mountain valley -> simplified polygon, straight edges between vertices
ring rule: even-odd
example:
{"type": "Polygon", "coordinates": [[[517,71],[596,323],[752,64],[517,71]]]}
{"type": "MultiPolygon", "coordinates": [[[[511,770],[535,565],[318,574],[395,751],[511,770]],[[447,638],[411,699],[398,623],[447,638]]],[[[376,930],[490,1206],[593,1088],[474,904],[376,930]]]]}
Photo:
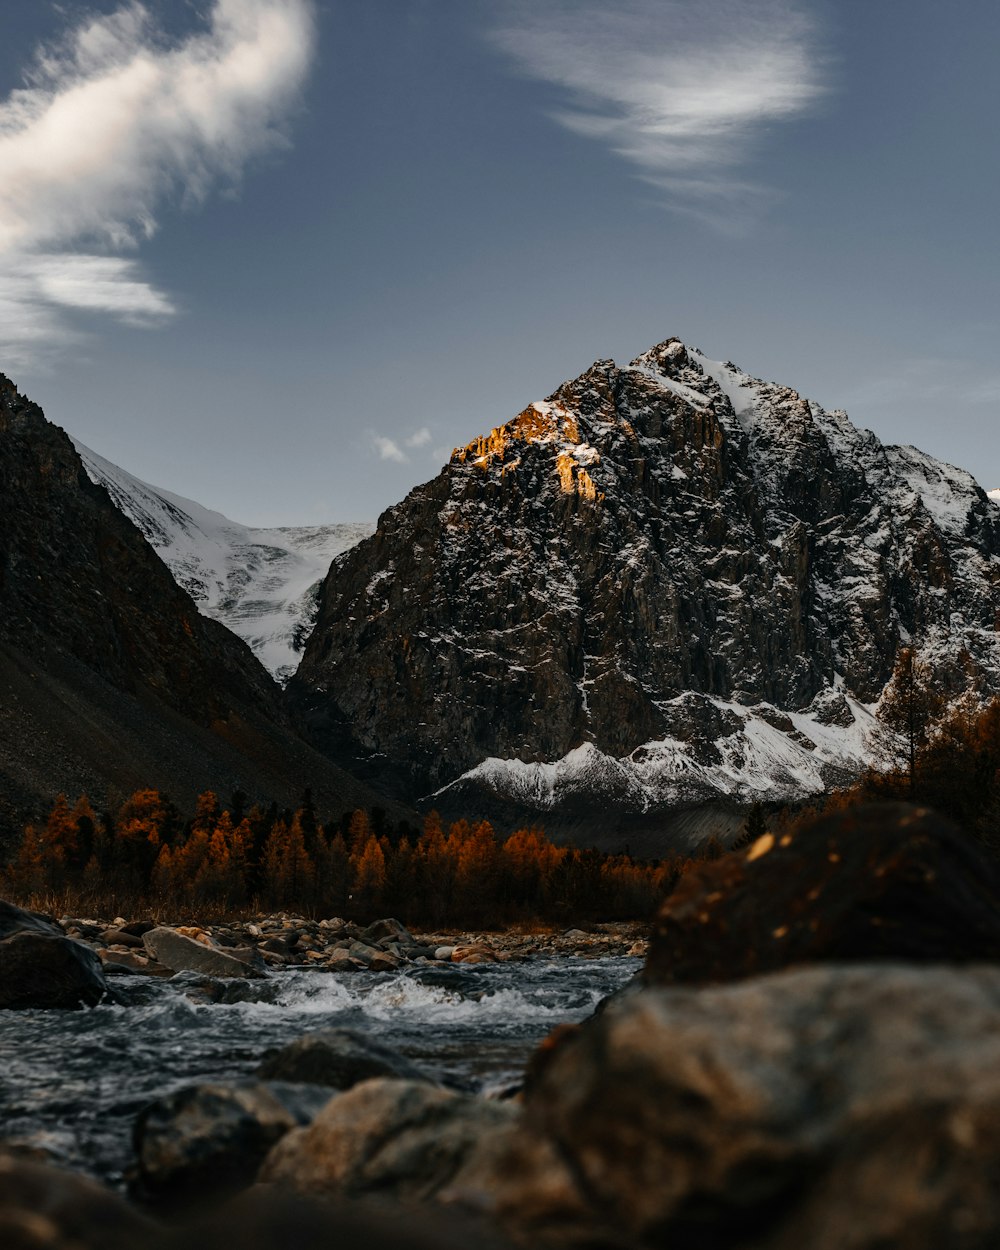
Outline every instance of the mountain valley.
{"type": "MultiPolygon", "coordinates": [[[[696,843],[708,828],[739,831],[748,804],[794,802],[850,780],[867,764],[892,758],[897,739],[874,714],[901,645],[913,645],[946,691],[989,690],[1000,676],[996,602],[1000,581],[1000,492],[984,493],[970,475],[910,448],[886,446],[847,418],[670,339],[621,367],[606,359],[455,454],[442,472],[372,523],[253,529],[144,481],[62,435],[6,383],[3,450],[27,507],[22,527],[7,525],[4,636],[8,670],[8,779],[21,797],[45,787],[41,765],[29,780],[15,724],[78,724],[93,716],[102,743],[132,716],[162,735],[178,714],[212,736],[209,754],[245,748],[253,733],[271,735],[267,767],[281,775],[291,751],[296,782],[455,813],[483,813],[507,829],[530,818],[566,838],[656,847],[663,836],[696,843]],[[107,527],[130,557],[109,561],[107,527]],[[74,609],[65,620],[55,607],[59,594],[74,609]]],[[[58,789],[109,788],[91,751],[88,766],[58,770],[58,789]]],[[[245,766],[228,759],[224,783],[245,785],[245,766]]],[[[54,760],[59,734],[42,754],[54,760]]]]}

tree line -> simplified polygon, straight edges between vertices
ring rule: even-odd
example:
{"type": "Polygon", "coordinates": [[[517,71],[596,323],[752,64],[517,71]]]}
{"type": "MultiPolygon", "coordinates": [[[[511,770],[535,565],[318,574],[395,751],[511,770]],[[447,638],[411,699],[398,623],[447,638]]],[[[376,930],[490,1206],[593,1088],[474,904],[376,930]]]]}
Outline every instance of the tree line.
{"type": "Polygon", "coordinates": [[[429,813],[420,830],[404,824],[391,828],[383,812],[358,810],[328,823],[319,820],[309,794],[295,811],[251,807],[237,794],[226,808],[212,791],[200,795],[194,816],[186,821],[159,791],[148,789],[136,791],[115,815],[97,815],[85,795],[72,804],[60,794],[44,823],[28,826],[1,883],[17,899],[73,911],[212,915],[281,910],[362,920],[393,913],[414,926],[456,925],[474,927],[534,921],[549,922],[647,918],[691,861],[683,857],[651,861],[555,845],[539,828],[524,828],[500,838],[489,822],[460,819],[446,826],[436,812],[429,813]]]}

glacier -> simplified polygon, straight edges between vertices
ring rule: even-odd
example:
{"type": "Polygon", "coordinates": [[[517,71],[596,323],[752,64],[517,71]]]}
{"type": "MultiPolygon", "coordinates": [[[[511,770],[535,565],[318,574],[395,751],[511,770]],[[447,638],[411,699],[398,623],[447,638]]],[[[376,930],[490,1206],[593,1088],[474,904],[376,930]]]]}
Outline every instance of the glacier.
{"type": "Polygon", "coordinates": [[[115,505],[135,524],[203,614],[218,621],[244,640],[279,683],[284,685],[295,671],[315,614],[317,593],[333,559],[375,531],[373,522],[334,523],[325,525],[263,528],[246,526],[191,500],[141,480],[73,439],[90,480],[106,489],[115,505]]]}

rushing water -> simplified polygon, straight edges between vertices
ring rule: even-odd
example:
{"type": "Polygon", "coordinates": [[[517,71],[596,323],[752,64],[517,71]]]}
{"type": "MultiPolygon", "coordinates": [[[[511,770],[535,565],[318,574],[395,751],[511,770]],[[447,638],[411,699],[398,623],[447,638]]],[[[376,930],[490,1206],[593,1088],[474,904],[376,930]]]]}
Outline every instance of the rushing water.
{"type": "Polygon", "coordinates": [[[416,1061],[430,1076],[463,1090],[482,1091],[516,1078],[531,1050],[558,1022],[583,1020],[602,998],[626,982],[641,964],[636,958],[556,958],[519,964],[419,966],[394,974],[338,974],[290,970],[249,986],[250,993],[268,1000],[225,1004],[204,1002],[185,976],[162,981],[135,976],[116,978],[115,985],[132,1002],[73,1012],[46,1011],[0,1012],[0,1137],[36,1143],[66,1162],[118,1184],[131,1160],[131,1128],[139,1110],[153,1098],[191,1082],[242,1078],[252,1074],[267,1052],[311,1031],[336,1025],[367,1033],[416,1061]]]}

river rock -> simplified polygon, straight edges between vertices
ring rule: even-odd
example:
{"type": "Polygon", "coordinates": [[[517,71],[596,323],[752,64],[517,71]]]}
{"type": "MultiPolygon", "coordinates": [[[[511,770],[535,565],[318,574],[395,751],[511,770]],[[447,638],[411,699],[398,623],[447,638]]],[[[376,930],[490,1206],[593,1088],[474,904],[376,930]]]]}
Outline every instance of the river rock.
{"type": "Polygon", "coordinates": [[[328,1089],[302,1084],[245,1082],[237,1083],[214,1083],[188,1086],[156,1100],[139,1114],[134,1133],[138,1173],[137,1189],[147,1198],[189,1201],[222,1195],[251,1183],[268,1150],[288,1131],[309,1122],[331,1096],[328,1089]]]}
{"type": "Polygon", "coordinates": [[[464,946],[457,946],[452,949],[450,958],[453,963],[474,963],[500,962],[500,957],[497,951],[491,947],[481,943],[464,946]]]}
{"type": "Polygon", "coordinates": [[[261,1170],[259,1181],[303,1194],[323,1194],[340,1197],[358,1197],[375,1194],[404,1201],[426,1199],[481,1172],[494,1173],[489,1161],[500,1154],[518,1118],[513,1106],[454,1094],[418,1081],[367,1080],[329,1102],[309,1127],[291,1132],[271,1150],[261,1170]]]}
{"type": "Polygon", "coordinates": [[[282,1049],[265,1061],[258,1070],[258,1076],[265,1081],[304,1082],[340,1090],[346,1090],[363,1081],[375,1078],[392,1078],[409,1081],[426,1082],[430,1079],[408,1059],[370,1037],[347,1029],[328,1029],[303,1036],[282,1049]]]}
{"type": "Polygon", "coordinates": [[[60,927],[46,918],[3,902],[0,906],[0,989],[0,1009],[68,1009],[97,1005],[109,992],[100,960],[94,951],[81,943],[65,937],[60,927]]]}
{"type": "Polygon", "coordinates": [[[240,1003],[274,1003],[282,990],[280,984],[272,980],[245,980],[231,977],[215,978],[188,971],[172,974],[172,985],[183,990],[186,997],[195,1002],[230,1005],[240,1003]]]}
{"type": "Polygon", "coordinates": [[[412,944],[414,940],[407,928],[399,921],[393,918],[385,918],[374,922],[364,929],[360,936],[362,941],[372,945],[392,941],[408,944],[412,944]]]}
{"type": "Polygon", "coordinates": [[[48,916],[21,908],[5,900],[0,899],[0,940],[19,932],[32,932],[52,936],[64,936],[64,932],[60,925],[48,916]]]}
{"type": "MultiPolygon", "coordinates": [[[[942,1250],[993,1250],[1000,1236],[1000,968],[854,964],[800,969],[720,987],[648,989],[610,1003],[601,1015],[564,1035],[537,1067],[528,1097],[524,1149],[529,1157],[540,1136],[554,1142],[595,1214],[610,1217],[629,1245],[767,1250],[942,1250]]],[[[526,1239],[544,1234],[518,1216],[518,1200],[502,1170],[484,1185],[526,1239]]],[[[521,1169],[526,1210],[542,1177],[521,1169]]]]}
{"type": "Polygon", "coordinates": [[[386,953],[379,948],[358,940],[353,940],[348,949],[348,954],[366,968],[373,971],[392,970],[383,966],[384,957],[386,953]]]}
{"type": "Polygon", "coordinates": [[[108,928],[101,932],[98,939],[107,946],[124,946],[141,950],[143,946],[142,937],[129,933],[126,929],[108,928]]]}
{"type": "Polygon", "coordinates": [[[166,927],[158,927],[146,933],[142,939],[146,950],[154,960],[177,972],[190,971],[201,973],[211,977],[260,977],[265,974],[248,961],[237,957],[234,952],[225,952],[166,927]]]}
{"type": "Polygon", "coordinates": [[[136,1250],[149,1245],[155,1233],[155,1226],[115,1194],[88,1179],[56,1167],[22,1161],[0,1155],[0,1245],[6,1250],[136,1250]]]}
{"type": "Polygon", "coordinates": [[[944,818],[925,808],[900,803],[869,805],[827,817],[779,841],[769,832],[746,851],[703,863],[684,875],[662,905],[655,926],[644,976],[649,984],[725,982],[793,965],[825,961],[900,959],[920,962],[1000,960],[1000,866],[944,818]]]}
{"type": "Polygon", "coordinates": [[[127,949],[107,950],[99,947],[97,954],[101,961],[106,975],[138,974],[160,977],[171,977],[175,975],[172,970],[132,950],[127,949]]]}

